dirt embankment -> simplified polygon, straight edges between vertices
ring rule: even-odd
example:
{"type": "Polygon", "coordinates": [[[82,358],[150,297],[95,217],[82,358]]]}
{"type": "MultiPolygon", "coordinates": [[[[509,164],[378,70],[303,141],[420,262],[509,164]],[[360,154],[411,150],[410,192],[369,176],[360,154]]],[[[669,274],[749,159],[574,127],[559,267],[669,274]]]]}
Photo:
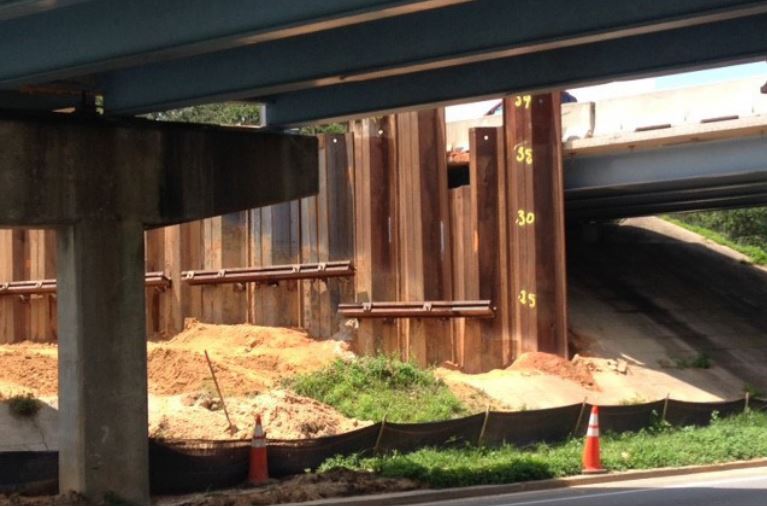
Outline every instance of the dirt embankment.
{"type": "MultiPolygon", "coordinates": [[[[314,340],[300,330],[246,325],[213,325],[190,321],[184,331],[169,341],[148,343],[149,428],[152,436],[168,438],[218,439],[247,438],[252,435],[254,414],[261,414],[270,438],[289,439],[310,438],[341,433],[360,427],[364,422],[346,418],[331,407],[310,399],[298,396],[281,388],[281,381],[293,375],[317,370],[340,358],[353,357],[346,342],[333,340],[314,340]],[[237,429],[230,432],[205,356],[205,350],[209,354],[231,418],[237,429]]],[[[56,406],[58,382],[56,345],[25,342],[0,346],[0,398],[30,392],[56,406]]]]}

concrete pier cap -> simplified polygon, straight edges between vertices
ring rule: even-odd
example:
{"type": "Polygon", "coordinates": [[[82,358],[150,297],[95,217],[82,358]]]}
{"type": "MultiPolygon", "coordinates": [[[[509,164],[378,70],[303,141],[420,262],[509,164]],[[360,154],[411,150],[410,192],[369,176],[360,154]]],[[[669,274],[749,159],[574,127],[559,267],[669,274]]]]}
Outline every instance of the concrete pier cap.
{"type": "Polygon", "coordinates": [[[142,120],[115,120],[59,114],[35,115],[0,113],[0,226],[56,227],[58,241],[60,454],[59,459],[59,491],[76,491],[95,501],[103,501],[105,496],[139,504],[149,503],[147,404],[147,369],[144,301],[144,230],[305,197],[318,193],[318,143],[314,137],[259,132],[253,129],[164,123],[142,120]]]}

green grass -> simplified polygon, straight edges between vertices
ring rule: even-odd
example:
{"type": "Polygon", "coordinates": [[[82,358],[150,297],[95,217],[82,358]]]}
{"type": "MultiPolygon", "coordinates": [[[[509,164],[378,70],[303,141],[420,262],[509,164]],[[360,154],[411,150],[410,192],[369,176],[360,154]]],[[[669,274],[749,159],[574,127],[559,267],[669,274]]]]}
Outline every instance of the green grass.
{"type": "Polygon", "coordinates": [[[357,358],[351,361],[338,360],[329,366],[316,372],[298,376],[288,380],[287,385],[301,395],[313,398],[333,406],[346,416],[365,420],[380,421],[386,416],[388,422],[420,422],[444,420],[468,414],[466,409],[443,382],[435,378],[431,371],[421,369],[412,364],[381,356],[357,358]]]}
{"type": "Polygon", "coordinates": [[[39,411],[41,407],[41,402],[30,393],[22,395],[16,395],[9,398],[8,403],[10,413],[15,416],[25,418],[34,417],[39,411]]]}
{"type": "Polygon", "coordinates": [[[767,264],[767,251],[761,247],[753,245],[746,245],[732,240],[720,233],[705,227],[684,222],[684,221],[665,215],[663,219],[676,225],[684,228],[702,236],[716,243],[730,248],[748,257],[752,263],[762,265],[767,264]]]}
{"type": "Polygon", "coordinates": [[[704,369],[708,369],[712,367],[713,363],[710,357],[705,353],[700,353],[693,357],[685,358],[677,357],[673,359],[674,367],[678,369],[686,369],[691,368],[704,369]]]}
{"type": "MultiPolygon", "coordinates": [[[[559,445],[541,445],[524,451],[509,445],[496,449],[473,447],[440,450],[429,448],[410,453],[363,458],[359,456],[339,457],[328,460],[320,468],[320,472],[336,468],[371,471],[386,477],[399,477],[415,479],[437,487],[454,487],[487,484],[496,484],[561,477],[580,474],[583,438],[575,438],[559,445]]],[[[767,457],[767,414],[750,412],[725,419],[713,418],[710,426],[700,428],[696,427],[672,428],[662,425],[635,433],[602,436],[602,464],[611,471],[707,464],[767,457]]]]}

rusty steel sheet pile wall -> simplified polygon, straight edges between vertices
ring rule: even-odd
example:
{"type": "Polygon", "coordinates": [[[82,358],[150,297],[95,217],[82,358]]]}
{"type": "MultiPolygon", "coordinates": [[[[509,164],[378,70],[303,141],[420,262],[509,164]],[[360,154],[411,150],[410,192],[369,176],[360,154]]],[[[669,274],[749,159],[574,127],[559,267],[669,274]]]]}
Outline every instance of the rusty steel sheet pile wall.
{"type": "MultiPolygon", "coordinates": [[[[514,412],[499,412],[491,411],[453,420],[407,424],[380,422],[339,435],[299,440],[269,440],[267,446],[270,477],[284,477],[315,469],[330,458],[355,454],[370,456],[397,452],[402,453],[426,447],[443,448],[478,445],[492,447],[511,445],[522,448],[542,443],[557,443],[572,437],[579,438],[585,436],[591,405],[586,403],[546,409],[514,412]]],[[[248,473],[250,440],[209,441],[201,440],[152,440],[150,444],[150,479],[153,494],[183,493],[235,486],[244,482],[248,473]]],[[[678,401],[673,399],[633,405],[600,406],[600,428],[603,434],[639,431],[665,420],[673,426],[707,425],[715,418],[741,413],[747,410],[767,410],[767,400],[759,399],[696,403],[678,401]]],[[[0,491],[55,491],[57,483],[57,451],[0,453],[0,491]]]]}
{"type": "MultiPolygon", "coordinates": [[[[161,272],[171,283],[147,288],[147,332],[149,339],[166,339],[181,331],[187,317],[214,324],[250,323],[259,325],[301,327],[314,337],[354,336],[353,348],[360,354],[384,353],[423,365],[448,364],[472,373],[508,366],[521,352],[539,350],[566,355],[563,223],[559,96],[548,94],[505,98],[505,126],[470,129],[469,184],[449,190],[444,109],[423,110],[351,122],[349,133],[319,135],[319,193],[312,197],[146,231],[146,272],[161,272]],[[337,312],[339,303],[425,303],[441,301],[490,301],[490,318],[391,318],[362,318],[354,325],[337,312]],[[192,283],[190,272],[202,270],[213,279],[225,269],[331,262],[351,261],[355,272],[349,277],[216,284],[192,283]],[[357,325],[356,334],[346,327],[357,325]]],[[[56,340],[56,295],[2,296],[2,282],[55,279],[55,235],[51,230],[0,230],[0,342],[56,340]]]]}

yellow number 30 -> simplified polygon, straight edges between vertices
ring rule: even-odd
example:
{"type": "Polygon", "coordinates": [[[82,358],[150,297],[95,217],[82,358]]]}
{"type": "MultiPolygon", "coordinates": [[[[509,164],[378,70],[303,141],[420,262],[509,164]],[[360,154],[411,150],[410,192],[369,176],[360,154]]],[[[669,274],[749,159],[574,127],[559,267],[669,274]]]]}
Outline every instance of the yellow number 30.
{"type": "Polygon", "coordinates": [[[531,95],[517,95],[514,101],[514,105],[517,107],[521,107],[523,104],[526,110],[530,108],[531,100],[531,95]]]}
{"type": "Polygon", "coordinates": [[[527,212],[523,209],[519,209],[517,213],[517,217],[515,221],[520,227],[533,224],[535,221],[535,214],[532,212],[527,212]]]}
{"type": "Polygon", "coordinates": [[[527,148],[521,145],[516,147],[516,158],[517,162],[523,162],[528,165],[531,165],[533,162],[533,152],[532,148],[527,148]]]}

